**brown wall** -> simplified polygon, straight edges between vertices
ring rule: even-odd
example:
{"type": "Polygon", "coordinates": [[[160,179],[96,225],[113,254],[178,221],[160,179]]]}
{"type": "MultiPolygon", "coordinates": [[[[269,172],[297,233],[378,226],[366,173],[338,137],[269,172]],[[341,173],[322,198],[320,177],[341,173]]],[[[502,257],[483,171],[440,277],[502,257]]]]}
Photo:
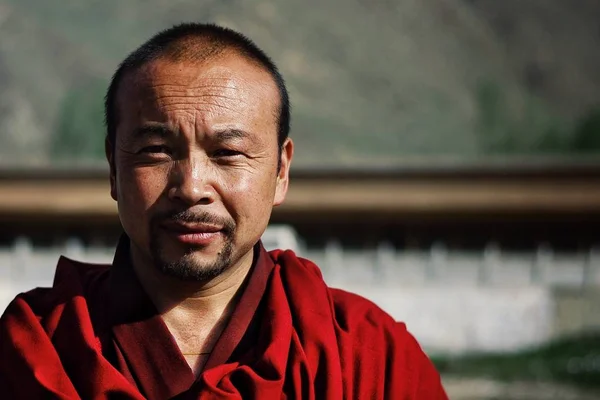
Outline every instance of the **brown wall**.
{"type": "MultiPolygon", "coordinates": [[[[474,245],[494,237],[515,242],[540,241],[572,242],[573,246],[595,242],[600,224],[600,165],[528,165],[524,166],[472,166],[460,168],[422,168],[400,170],[342,171],[301,171],[293,173],[288,197],[284,205],[275,209],[271,222],[293,224],[302,235],[319,242],[333,236],[342,237],[351,242],[375,242],[385,239],[409,246],[425,244],[441,237],[461,245],[474,245]]],[[[108,179],[104,170],[89,170],[55,171],[0,171],[0,234],[6,239],[16,233],[50,235],[60,232],[67,234],[82,232],[113,236],[120,230],[115,204],[109,195],[108,179]]]]}

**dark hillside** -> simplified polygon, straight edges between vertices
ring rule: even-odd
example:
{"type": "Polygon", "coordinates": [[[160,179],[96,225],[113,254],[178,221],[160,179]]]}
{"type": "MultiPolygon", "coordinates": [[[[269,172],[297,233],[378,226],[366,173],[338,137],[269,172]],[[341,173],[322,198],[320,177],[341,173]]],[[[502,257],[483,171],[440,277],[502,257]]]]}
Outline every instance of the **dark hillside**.
{"type": "Polygon", "coordinates": [[[102,128],[98,110],[83,109],[98,106],[102,90],[119,60],[157,30],[182,21],[214,21],[243,31],[269,52],[280,66],[289,83],[294,108],[293,135],[297,144],[297,165],[309,166],[379,164],[399,163],[408,158],[427,156],[472,159],[505,154],[545,154],[568,153],[576,150],[576,120],[586,117],[600,102],[600,26],[600,4],[591,0],[574,2],[534,0],[527,1],[461,0],[343,1],[288,0],[282,1],[113,1],[2,0],[0,10],[0,164],[41,165],[70,159],[101,159],[96,146],[86,143],[101,140],[102,128]],[[66,146],[73,151],[55,151],[66,146]]]}

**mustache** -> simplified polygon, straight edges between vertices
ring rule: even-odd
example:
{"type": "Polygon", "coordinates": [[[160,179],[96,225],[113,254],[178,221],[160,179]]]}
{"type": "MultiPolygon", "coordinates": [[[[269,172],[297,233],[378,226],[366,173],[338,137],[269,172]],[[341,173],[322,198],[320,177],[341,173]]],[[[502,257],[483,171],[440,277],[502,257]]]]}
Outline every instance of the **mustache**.
{"type": "Polygon", "coordinates": [[[206,212],[194,212],[190,210],[185,210],[183,211],[171,211],[158,214],[153,218],[153,222],[157,223],[161,221],[167,221],[175,223],[186,223],[209,224],[221,226],[224,233],[228,235],[232,234],[235,229],[236,225],[232,219],[223,217],[218,215],[206,212]]]}

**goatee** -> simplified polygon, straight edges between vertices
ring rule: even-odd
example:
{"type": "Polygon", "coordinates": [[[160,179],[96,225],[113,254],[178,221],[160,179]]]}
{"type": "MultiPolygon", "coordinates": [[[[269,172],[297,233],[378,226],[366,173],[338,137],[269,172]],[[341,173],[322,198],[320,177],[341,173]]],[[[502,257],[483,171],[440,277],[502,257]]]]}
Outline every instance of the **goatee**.
{"type": "Polygon", "coordinates": [[[210,213],[195,213],[187,211],[158,214],[151,220],[151,228],[150,249],[153,262],[156,268],[166,275],[185,281],[204,282],[212,279],[220,275],[231,265],[233,249],[233,236],[235,229],[235,224],[233,220],[224,218],[210,213]],[[167,260],[159,239],[160,235],[159,228],[160,222],[186,223],[209,224],[223,227],[220,232],[223,236],[224,243],[213,262],[200,263],[194,259],[194,252],[198,251],[198,248],[190,247],[183,256],[176,260],[167,260]]]}

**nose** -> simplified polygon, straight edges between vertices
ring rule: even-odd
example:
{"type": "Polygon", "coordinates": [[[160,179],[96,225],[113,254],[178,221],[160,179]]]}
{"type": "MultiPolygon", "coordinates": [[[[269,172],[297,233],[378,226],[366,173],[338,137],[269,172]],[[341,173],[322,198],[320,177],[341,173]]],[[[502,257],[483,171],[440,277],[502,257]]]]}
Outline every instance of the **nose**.
{"type": "Polygon", "coordinates": [[[212,169],[208,162],[198,157],[190,157],[179,161],[174,166],[171,172],[170,187],[168,193],[171,200],[178,202],[183,203],[187,206],[192,206],[202,204],[212,204],[215,200],[216,194],[213,183],[212,173],[212,169]]]}

